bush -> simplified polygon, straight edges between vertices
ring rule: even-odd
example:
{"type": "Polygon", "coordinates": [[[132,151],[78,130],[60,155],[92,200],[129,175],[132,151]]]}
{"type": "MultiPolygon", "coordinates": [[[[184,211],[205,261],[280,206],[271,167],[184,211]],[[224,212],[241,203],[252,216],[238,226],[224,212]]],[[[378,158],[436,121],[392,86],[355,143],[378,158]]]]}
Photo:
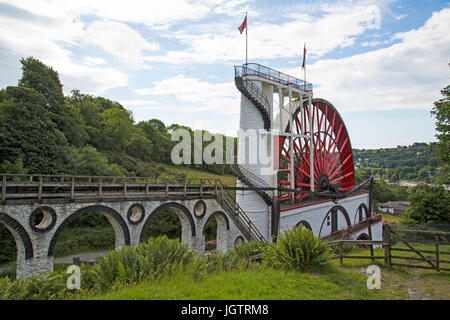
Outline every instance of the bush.
{"type": "Polygon", "coordinates": [[[300,271],[311,270],[317,270],[329,264],[330,260],[330,251],[320,239],[315,236],[310,230],[302,226],[299,226],[284,232],[279,238],[278,242],[270,244],[264,259],[268,264],[276,268],[287,270],[296,270],[300,271]]]}
{"type": "Polygon", "coordinates": [[[147,242],[142,243],[135,247],[124,247],[120,250],[111,252],[107,256],[99,258],[98,263],[94,268],[93,272],[95,280],[95,288],[101,291],[105,291],[118,284],[138,282],[148,279],[158,279],[163,276],[181,272],[186,266],[196,261],[197,253],[188,250],[187,245],[176,240],[169,239],[165,236],[161,236],[156,238],[150,238],[147,242]]]}
{"type": "Polygon", "coordinates": [[[244,258],[248,258],[252,256],[266,252],[269,245],[268,243],[264,242],[251,241],[247,243],[244,243],[234,248],[231,252],[233,252],[239,257],[244,258]]]}
{"type": "Polygon", "coordinates": [[[22,278],[12,281],[7,277],[0,279],[0,300],[46,300],[64,298],[68,290],[66,287],[66,276],[61,272],[54,272],[44,275],[36,275],[26,279],[22,278]]]}

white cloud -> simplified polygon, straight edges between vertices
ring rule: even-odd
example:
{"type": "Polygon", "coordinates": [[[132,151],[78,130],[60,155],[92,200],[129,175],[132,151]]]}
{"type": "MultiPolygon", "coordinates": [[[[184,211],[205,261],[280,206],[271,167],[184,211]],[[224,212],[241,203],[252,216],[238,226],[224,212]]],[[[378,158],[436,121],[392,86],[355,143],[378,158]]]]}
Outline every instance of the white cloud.
{"type": "MultiPolygon", "coordinates": [[[[380,110],[401,109],[427,109],[432,107],[432,103],[440,97],[440,91],[448,82],[449,73],[450,33],[450,9],[444,9],[439,12],[435,12],[425,25],[415,30],[396,34],[393,39],[401,41],[389,47],[341,59],[331,59],[321,60],[313,65],[307,67],[308,80],[315,85],[314,95],[320,97],[330,100],[340,111],[380,110]]],[[[291,69],[286,72],[300,76],[298,69],[291,69]]]]}
{"type": "Polygon", "coordinates": [[[102,59],[103,58],[93,57],[84,57],[84,59],[83,60],[85,65],[91,66],[98,65],[102,65],[107,64],[106,60],[102,59]]]}
{"type": "Polygon", "coordinates": [[[142,37],[139,33],[127,25],[123,23],[108,21],[97,21],[90,24],[83,34],[83,42],[90,44],[97,45],[110,55],[117,57],[123,61],[128,66],[132,68],[142,67],[142,57],[145,51],[153,51],[159,49],[159,44],[155,42],[149,42],[142,37]]]}
{"type": "Polygon", "coordinates": [[[73,89],[78,89],[91,94],[100,94],[111,88],[126,86],[128,82],[128,76],[122,72],[106,65],[103,58],[84,57],[81,63],[76,63],[71,48],[78,46],[84,35],[84,24],[77,20],[70,19],[68,20],[63,17],[35,16],[35,19],[28,19],[27,15],[32,13],[15,8],[17,15],[2,16],[0,20],[0,46],[8,49],[9,56],[1,58],[7,60],[17,60],[17,65],[2,65],[1,69],[12,68],[18,68],[18,62],[19,58],[32,56],[51,66],[58,71],[66,93],[73,89]]]}
{"type": "Polygon", "coordinates": [[[201,81],[195,78],[184,77],[182,74],[174,77],[154,82],[154,86],[150,88],[136,89],[135,92],[142,96],[157,96],[174,97],[181,102],[180,106],[172,108],[182,111],[198,112],[203,111],[211,111],[217,113],[239,113],[239,94],[233,82],[229,82],[213,84],[201,81]]]}
{"type": "MultiPolygon", "coordinates": [[[[264,59],[289,58],[300,56],[303,43],[307,43],[309,53],[316,57],[320,57],[334,49],[353,45],[357,37],[363,34],[368,27],[367,22],[371,15],[366,6],[353,4],[352,6],[341,7],[335,6],[322,6],[322,16],[316,17],[303,13],[294,14],[290,12],[281,24],[268,22],[265,18],[249,20],[248,29],[249,56],[253,59],[264,59]]],[[[242,17],[227,20],[224,25],[216,22],[207,25],[202,25],[201,31],[192,32],[193,28],[165,33],[166,37],[180,41],[186,47],[181,50],[172,50],[163,55],[158,55],[147,57],[147,61],[159,61],[167,63],[176,64],[189,62],[194,63],[212,63],[224,61],[242,61],[245,56],[245,34],[240,35],[237,28],[241,22],[242,17]]]]}
{"type": "Polygon", "coordinates": [[[197,1],[177,0],[153,1],[131,0],[126,1],[116,0],[79,0],[75,1],[65,0],[36,0],[32,1],[22,0],[14,0],[14,5],[39,15],[45,15],[71,17],[77,17],[81,15],[94,15],[105,19],[133,23],[141,23],[148,26],[161,25],[168,25],[183,20],[195,20],[206,16],[211,10],[211,5],[221,6],[226,5],[227,1],[223,0],[217,1],[197,1]]]}

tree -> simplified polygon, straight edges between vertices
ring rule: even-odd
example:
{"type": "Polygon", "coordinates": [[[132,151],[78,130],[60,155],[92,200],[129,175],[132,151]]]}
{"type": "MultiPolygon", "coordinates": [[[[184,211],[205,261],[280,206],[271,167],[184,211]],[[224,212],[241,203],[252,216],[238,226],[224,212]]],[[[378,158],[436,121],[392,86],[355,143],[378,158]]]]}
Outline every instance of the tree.
{"type": "Polygon", "coordinates": [[[440,160],[445,164],[450,164],[450,84],[441,91],[443,98],[439,100],[434,102],[434,107],[431,112],[436,118],[436,131],[439,133],[435,135],[438,139],[437,148],[437,154],[440,160]]]}
{"type": "Polygon", "coordinates": [[[166,162],[170,161],[170,154],[172,147],[175,144],[170,140],[170,136],[167,134],[165,134],[160,130],[163,126],[165,132],[165,126],[160,124],[157,122],[150,120],[140,122],[135,126],[140,129],[141,129],[145,136],[152,144],[152,150],[151,152],[152,156],[152,160],[156,162],[166,162]],[[159,127],[159,129],[153,125],[156,123],[159,127]]]}
{"type": "Polygon", "coordinates": [[[132,136],[134,132],[133,121],[129,114],[126,110],[118,108],[111,108],[106,110],[101,114],[102,118],[103,130],[102,132],[104,141],[102,147],[103,149],[120,151],[124,150],[129,144],[132,136]]]}
{"type": "Polygon", "coordinates": [[[0,162],[7,160],[12,163],[20,157],[23,161],[23,166],[28,169],[31,173],[54,174],[63,172],[67,161],[66,154],[67,141],[65,137],[56,127],[55,123],[52,121],[50,113],[46,108],[46,100],[44,96],[33,89],[22,87],[8,87],[4,90],[0,90],[0,162]]]}
{"type": "Polygon", "coordinates": [[[403,213],[403,222],[417,224],[450,224],[450,215],[448,211],[450,207],[450,192],[441,187],[433,187],[425,184],[421,184],[413,188],[409,199],[412,205],[403,213]]]}
{"type": "Polygon", "coordinates": [[[72,166],[70,170],[73,174],[88,175],[120,176],[125,174],[125,170],[119,166],[115,164],[110,165],[107,158],[96,150],[93,146],[87,146],[79,149],[73,149],[71,153],[72,159],[72,166]]]}
{"type": "Polygon", "coordinates": [[[62,132],[64,125],[64,117],[66,116],[64,112],[64,97],[62,89],[62,85],[59,78],[59,74],[51,67],[47,66],[37,59],[30,57],[25,59],[21,59],[20,61],[22,65],[22,77],[19,81],[19,86],[24,87],[31,88],[42,94],[46,101],[46,105],[45,105],[52,114],[52,118],[62,132]]]}

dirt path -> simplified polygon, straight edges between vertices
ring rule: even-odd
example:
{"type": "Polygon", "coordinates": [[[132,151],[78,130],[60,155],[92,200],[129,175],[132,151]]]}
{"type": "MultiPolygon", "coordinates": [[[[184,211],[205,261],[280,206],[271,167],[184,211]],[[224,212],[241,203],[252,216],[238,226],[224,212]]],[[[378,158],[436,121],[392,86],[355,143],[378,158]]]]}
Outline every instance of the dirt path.
{"type": "MultiPolygon", "coordinates": [[[[73,262],[73,257],[80,257],[81,261],[89,261],[94,260],[98,257],[104,256],[108,254],[108,252],[94,252],[90,253],[85,253],[75,254],[63,257],[54,258],[53,263],[56,264],[72,264],[73,262]]],[[[0,272],[1,272],[10,268],[10,265],[4,265],[0,266],[0,272]]]]}
{"type": "Polygon", "coordinates": [[[425,271],[421,269],[413,268],[406,268],[399,271],[382,269],[382,289],[391,291],[391,292],[396,298],[404,300],[450,300],[450,273],[440,273],[436,271],[425,271]]]}

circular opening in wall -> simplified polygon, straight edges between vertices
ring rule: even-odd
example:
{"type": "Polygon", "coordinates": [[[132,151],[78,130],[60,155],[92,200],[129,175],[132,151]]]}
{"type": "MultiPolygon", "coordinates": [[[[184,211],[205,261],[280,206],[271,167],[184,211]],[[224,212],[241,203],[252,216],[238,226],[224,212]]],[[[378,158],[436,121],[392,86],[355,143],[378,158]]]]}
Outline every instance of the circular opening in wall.
{"type": "Polygon", "coordinates": [[[37,232],[46,232],[52,229],[56,222],[56,214],[52,208],[48,207],[40,207],[33,211],[30,217],[30,225],[32,229],[33,230],[37,232]]]}
{"type": "Polygon", "coordinates": [[[235,241],[234,246],[237,247],[243,244],[244,242],[244,238],[242,236],[238,236],[235,241]]]}
{"type": "Polygon", "coordinates": [[[194,207],[194,213],[197,218],[201,218],[206,212],[206,205],[204,201],[201,200],[197,202],[194,207]]]}
{"type": "Polygon", "coordinates": [[[132,224],[136,224],[140,223],[143,219],[145,214],[145,210],[143,206],[140,204],[134,204],[129,208],[127,216],[130,223],[132,224]]]}

